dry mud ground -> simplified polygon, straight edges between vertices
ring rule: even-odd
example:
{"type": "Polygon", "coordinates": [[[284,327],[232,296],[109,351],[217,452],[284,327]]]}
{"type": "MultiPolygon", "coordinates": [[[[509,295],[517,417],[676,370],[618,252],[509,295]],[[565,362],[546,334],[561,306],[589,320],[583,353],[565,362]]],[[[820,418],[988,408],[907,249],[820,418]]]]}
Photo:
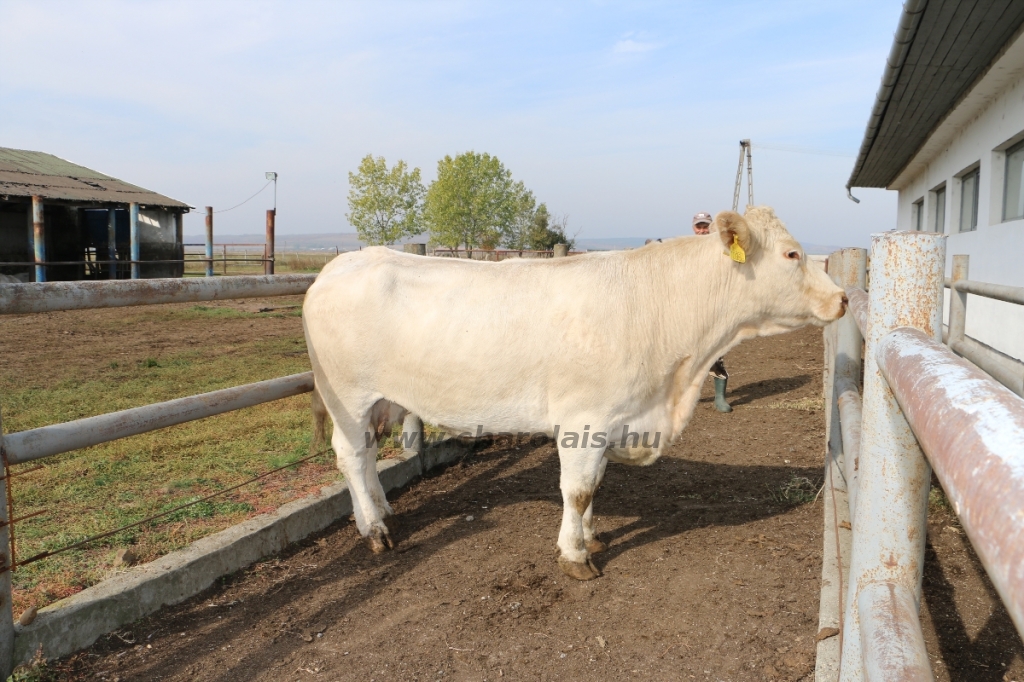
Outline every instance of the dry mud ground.
{"type": "MultiPolygon", "coordinates": [[[[645,469],[611,465],[595,503],[599,529],[610,548],[596,559],[603,577],[583,584],[559,573],[554,545],[560,518],[557,460],[553,444],[518,448],[492,445],[391,495],[397,515],[391,522],[397,550],[380,556],[369,553],[348,519],[220,583],[199,596],[101,639],[94,647],[48,668],[58,679],[163,680],[788,680],[812,680],[821,565],[822,502],[810,501],[822,479],[821,330],[811,329],[747,343],[730,354],[732,415],[717,414],[710,405],[710,381],[689,428],[661,461],[645,469]]],[[[922,620],[938,680],[1024,680],[1022,644],[950,511],[937,493],[932,507],[922,620]]]]}

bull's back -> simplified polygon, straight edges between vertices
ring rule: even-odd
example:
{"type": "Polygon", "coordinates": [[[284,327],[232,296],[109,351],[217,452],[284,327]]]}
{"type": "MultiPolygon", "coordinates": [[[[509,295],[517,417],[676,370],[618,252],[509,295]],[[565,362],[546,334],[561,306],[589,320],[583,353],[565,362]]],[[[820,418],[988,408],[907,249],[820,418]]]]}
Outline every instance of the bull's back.
{"type": "Polygon", "coordinates": [[[603,321],[613,324],[623,316],[609,315],[608,277],[598,277],[593,268],[553,262],[520,262],[486,263],[417,257],[383,249],[370,249],[336,258],[321,274],[307,294],[303,316],[311,351],[332,382],[370,388],[432,420],[456,426],[457,416],[472,413],[486,424],[500,424],[510,417],[536,425],[546,420],[550,401],[579,387],[585,377],[572,366],[584,357],[587,365],[600,364],[602,355],[615,353],[608,340],[616,336],[603,321]]]}

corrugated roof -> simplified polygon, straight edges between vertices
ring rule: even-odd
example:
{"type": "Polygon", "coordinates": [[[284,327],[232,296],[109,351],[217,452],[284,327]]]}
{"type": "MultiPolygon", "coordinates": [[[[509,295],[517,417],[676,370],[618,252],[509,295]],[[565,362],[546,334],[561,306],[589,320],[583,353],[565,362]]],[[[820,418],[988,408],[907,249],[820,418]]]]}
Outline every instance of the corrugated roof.
{"type": "Polygon", "coordinates": [[[48,153],[13,149],[0,147],[0,196],[17,197],[39,196],[46,200],[53,200],[100,204],[127,204],[134,202],[147,206],[188,209],[192,207],[187,204],[73,163],[48,153]]]}
{"type": "Polygon", "coordinates": [[[1016,0],[909,0],[905,4],[899,27],[862,145],[847,187],[887,187],[907,165],[943,119],[970,90],[1024,24],[1024,2],[1016,0]]]}

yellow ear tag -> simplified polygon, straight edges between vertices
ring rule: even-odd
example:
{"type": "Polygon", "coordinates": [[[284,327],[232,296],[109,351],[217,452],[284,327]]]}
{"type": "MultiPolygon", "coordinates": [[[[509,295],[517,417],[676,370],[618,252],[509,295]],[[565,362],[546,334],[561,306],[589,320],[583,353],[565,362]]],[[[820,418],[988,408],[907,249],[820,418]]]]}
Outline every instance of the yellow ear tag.
{"type": "Polygon", "coordinates": [[[733,242],[730,246],[730,257],[735,261],[739,263],[745,263],[745,252],[738,242],[738,237],[734,234],[733,242]]]}

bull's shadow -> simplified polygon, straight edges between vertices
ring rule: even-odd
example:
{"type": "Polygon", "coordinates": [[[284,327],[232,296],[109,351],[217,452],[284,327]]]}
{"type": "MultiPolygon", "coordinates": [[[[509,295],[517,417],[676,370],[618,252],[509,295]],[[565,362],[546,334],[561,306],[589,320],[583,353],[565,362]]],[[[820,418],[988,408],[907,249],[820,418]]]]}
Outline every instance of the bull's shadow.
{"type": "MultiPolygon", "coordinates": [[[[562,577],[553,558],[561,511],[558,456],[552,443],[517,448],[493,447],[471,454],[446,469],[436,470],[389,495],[397,515],[388,520],[397,550],[376,556],[357,540],[354,525],[344,520],[280,553],[282,563],[307,550],[321,538],[350,545],[345,552],[286,582],[273,583],[254,595],[250,586],[246,600],[256,612],[236,612],[219,619],[201,607],[236,582],[253,580],[253,573],[245,569],[182,605],[172,607],[135,626],[172,633],[206,619],[204,637],[213,652],[230,643],[244,630],[252,630],[254,619],[266,624],[279,622],[293,603],[318,601],[320,608],[292,625],[296,628],[311,627],[323,622],[336,623],[380,593],[388,585],[378,577],[385,572],[392,580],[437,556],[452,544],[500,524],[508,528],[506,535],[513,543],[517,535],[539,530],[549,535],[552,551],[534,557],[535,564],[558,579],[562,577]],[[535,507],[528,524],[517,519],[519,503],[538,501],[550,504],[550,514],[540,530],[535,507]],[[348,581],[343,596],[315,594],[339,579],[348,581]],[[468,512],[476,516],[474,523],[445,523],[468,512]],[[440,530],[414,540],[414,536],[436,523],[440,530]]],[[[708,526],[736,526],[782,513],[794,505],[781,502],[772,493],[796,476],[820,478],[819,469],[787,466],[736,466],[684,459],[669,454],[648,468],[610,464],[602,486],[595,498],[595,515],[602,519],[597,529],[610,548],[594,558],[600,568],[639,546],[708,526]],[[630,521],[615,525],[622,516],[630,521]]],[[[304,646],[297,636],[247,654],[231,670],[226,679],[249,679],[304,646]]],[[[181,657],[144,662],[134,671],[140,680],[158,672],[167,677],[203,661],[181,657]]],[[[108,636],[99,650],[127,648],[119,640],[108,636]]]]}

